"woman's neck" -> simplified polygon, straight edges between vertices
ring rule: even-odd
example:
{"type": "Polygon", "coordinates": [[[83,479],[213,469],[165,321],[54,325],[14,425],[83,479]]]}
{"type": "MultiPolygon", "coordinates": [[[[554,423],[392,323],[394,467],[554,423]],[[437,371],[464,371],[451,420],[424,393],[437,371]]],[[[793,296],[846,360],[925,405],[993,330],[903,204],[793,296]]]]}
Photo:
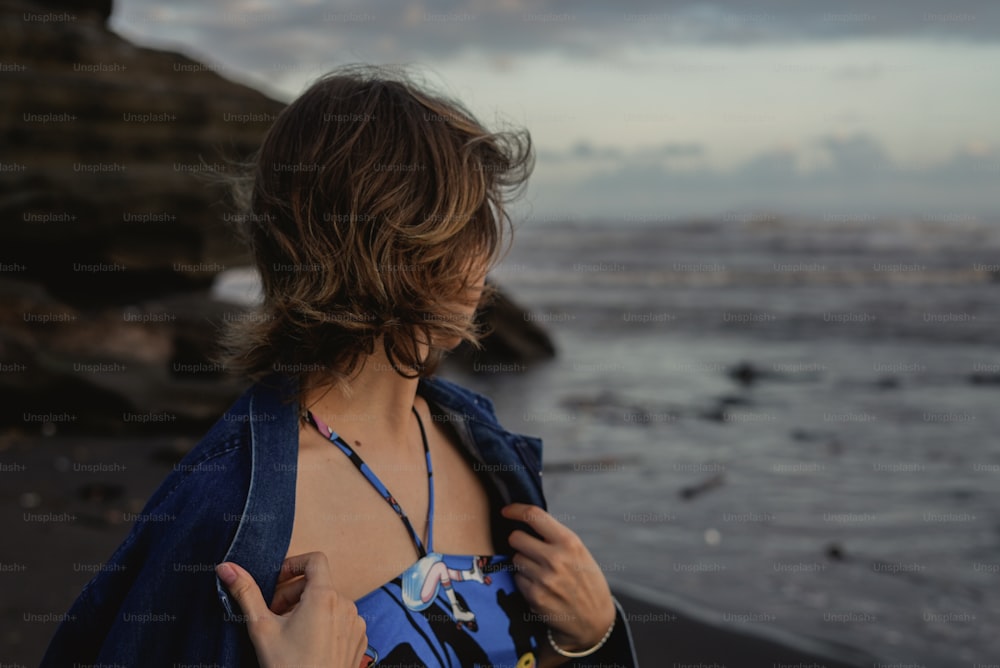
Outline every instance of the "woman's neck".
{"type": "Polygon", "coordinates": [[[381,346],[376,346],[376,353],[366,359],[360,369],[349,381],[349,392],[335,385],[311,390],[306,393],[303,406],[319,417],[350,444],[377,447],[380,451],[386,448],[408,450],[415,434],[419,440],[419,433],[414,432],[414,417],[411,410],[417,400],[418,378],[404,378],[392,368],[381,346]]]}

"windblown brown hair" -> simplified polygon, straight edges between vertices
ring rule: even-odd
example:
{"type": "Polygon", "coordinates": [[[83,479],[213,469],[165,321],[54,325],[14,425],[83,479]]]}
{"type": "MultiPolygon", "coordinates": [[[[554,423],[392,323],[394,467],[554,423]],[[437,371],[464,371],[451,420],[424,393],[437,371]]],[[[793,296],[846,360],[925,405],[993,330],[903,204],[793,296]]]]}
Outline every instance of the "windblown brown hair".
{"type": "Polygon", "coordinates": [[[503,205],[523,187],[534,165],[530,135],[521,129],[489,133],[461,103],[423,89],[401,70],[351,65],[323,76],[279,115],[254,160],[243,191],[242,231],[261,277],[263,300],[256,313],[228,324],[224,333],[222,361],[231,369],[254,381],[278,371],[300,379],[300,400],[308,388],[342,383],[357,371],[380,339],[395,372],[411,378],[432,373],[444,352],[432,342],[459,339],[478,345],[477,326],[456,310],[479,272],[495,265],[509,245],[510,219],[503,205]],[[432,344],[421,359],[420,343],[432,344]]]}

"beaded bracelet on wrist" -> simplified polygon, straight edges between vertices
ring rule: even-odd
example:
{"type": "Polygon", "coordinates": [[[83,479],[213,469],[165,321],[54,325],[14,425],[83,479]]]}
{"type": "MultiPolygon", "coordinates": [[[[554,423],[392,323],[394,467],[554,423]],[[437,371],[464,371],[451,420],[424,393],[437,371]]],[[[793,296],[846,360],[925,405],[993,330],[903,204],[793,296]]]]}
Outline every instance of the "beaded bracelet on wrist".
{"type": "Polygon", "coordinates": [[[552,636],[551,628],[547,630],[547,634],[548,640],[554,651],[563,656],[571,658],[578,658],[587,656],[592,654],[602,647],[606,643],[614,628],[617,620],[617,614],[615,619],[612,623],[605,634],[596,645],[586,650],[574,652],[562,649],[556,644],[552,636]]]}

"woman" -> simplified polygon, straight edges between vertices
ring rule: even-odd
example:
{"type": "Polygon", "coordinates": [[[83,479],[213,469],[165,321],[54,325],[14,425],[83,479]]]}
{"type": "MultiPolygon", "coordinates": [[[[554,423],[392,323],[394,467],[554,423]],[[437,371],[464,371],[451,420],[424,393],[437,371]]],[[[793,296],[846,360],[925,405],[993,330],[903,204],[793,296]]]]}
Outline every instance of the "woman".
{"type": "Polygon", "coordinates": [[[278,117],[257,156],[245,230],[262,280],[264,300],[255,317],[238,321],[229,333],[228,362],[255,382],[156,491],[130,535],[105,568],[85,589],[53,639],[43,665],[78,663],[264,665],[378,666],[441,665],[636,665],[628,625],[599,567],[576,535],[546,512],[540,477],[541,441],[502,430],[488,399],[431,375],[443,353],[463,340],[476,343],[474,312],[483,295],[485,276],[506,247],[508,223],[503,201],[526,180],[533,160],[526,133],[489,133],[460,105],[424,91],[405,78],[377,68],[344,68],[318,81],[278,117]]]}

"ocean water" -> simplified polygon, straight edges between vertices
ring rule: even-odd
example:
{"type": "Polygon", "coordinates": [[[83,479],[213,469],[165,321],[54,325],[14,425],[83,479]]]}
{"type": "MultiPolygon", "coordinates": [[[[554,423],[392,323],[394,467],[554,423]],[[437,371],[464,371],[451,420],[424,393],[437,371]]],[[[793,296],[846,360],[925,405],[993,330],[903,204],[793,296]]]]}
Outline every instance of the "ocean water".
{"type": "MultiPolygon", "coordinates": [[[[781,221],[753,218],[644,226],[550,224],[519,228],[513,250],[492,276],[555,337],[558,359],[521,368],[480,365],[476,374],[445,367],[444,373],[493,397],[505,427],[545,438],[544,477],[550,511],[583,538],[611,582],[666,596],[708,621],[764,635],[772,630],[865,651],[887,666],[984,666],[1000,664],[1000,317],[1000,221],[781,221]]],[[[251,277],[235,271],[222,279],[218,291],[232,299],[253,298],[251,277]]]]}
{"type": "Polygon", "coordinates": [[[544,476],[550,511],[584,538],[612,583],[623,582],[691,604],[719,623],[751,631],[773,629],[865,650],[882,662],[922,666],[990,665],[1000,658],[1000,319],[1000,225],[958,221],[819,221],[735,220],[642,226],[553,224],[519,229],[515,247],[493,277],[556,338],[558,359],[515,369],[480,365],[477,373],[447,372],[493,397],[506,427],[545,438],[544,476]]]}

